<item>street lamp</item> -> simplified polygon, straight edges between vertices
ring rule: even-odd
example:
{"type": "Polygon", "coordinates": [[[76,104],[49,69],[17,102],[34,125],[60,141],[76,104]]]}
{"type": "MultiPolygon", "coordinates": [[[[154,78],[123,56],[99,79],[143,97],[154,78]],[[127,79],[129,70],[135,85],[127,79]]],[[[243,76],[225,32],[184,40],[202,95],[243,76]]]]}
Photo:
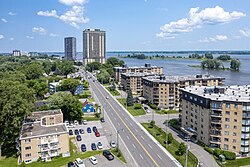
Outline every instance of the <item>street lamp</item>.
{"type": "Polygon", "coordinates": [[[188,156],[189,144],[188,143],[190,139],[189,138],[189,134],[186,139],[187,144],[186,151],[185,163],[184,167],[187,167],[188,165],[188,156]]]}
{"type": "Polygon", "coordinates": [[[122,131],[124,131],[123,127],[122,129],[117,130],[117,149],[119,149],[119,133],[122,131]]]}

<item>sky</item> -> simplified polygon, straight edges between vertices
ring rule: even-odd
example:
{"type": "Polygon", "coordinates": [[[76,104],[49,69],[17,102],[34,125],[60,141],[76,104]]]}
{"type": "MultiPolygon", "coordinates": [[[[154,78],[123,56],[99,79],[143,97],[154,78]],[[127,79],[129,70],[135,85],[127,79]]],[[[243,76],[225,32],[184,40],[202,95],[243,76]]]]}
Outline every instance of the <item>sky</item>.
{"type": "Polygon", "coordinates": [[[0,53],[9,53],[16,49],[26,52],[36,51],[39,52],[64,52],[64,37],[72,36],[77,38],[77,51],[82,53],[82,31],[87,28],[99,28],[106,31],[106,45],[107,51],[182,51],[205,50],[250,50],[250,0],[212,0],[207,1],[201,0],[0,0],[0,53]]]}

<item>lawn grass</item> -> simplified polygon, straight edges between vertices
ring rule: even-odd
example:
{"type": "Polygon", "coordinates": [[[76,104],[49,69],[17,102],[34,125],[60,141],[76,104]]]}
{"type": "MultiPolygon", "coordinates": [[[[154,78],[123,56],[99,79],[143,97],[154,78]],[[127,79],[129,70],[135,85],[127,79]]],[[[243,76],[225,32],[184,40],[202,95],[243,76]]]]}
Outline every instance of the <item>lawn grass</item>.
{"type": "Polygon", "coordinates": [[[90,102],[95,102],[94,98],[92,97],[88,99],[90,102]]]}
{"type": "MultiPolygon", "coordinates": [[[[128,106],[127,109],[131,114],[131,115],[136,116],[141,115],[145,115],[146,113],[144,109],[143,108],[137,109],[134,108],[135,104],[134,106],[128,106]]],[[[117,99],[126,109],[126,99],[124,98],[119,98],[117,99]]]]}
{"type": "MultiPolygon", "coordinates": [[[[45,167],[57,167],[66,166],[68,162],[73,161],[75,161],[76,158],[79,158],[84,159],[89,157],[95,155],[102,153],[102,150],[93,151],[89,151],[85,153],[83,153],[77,152],[77,149],[75,145],[70,141],[70,152],[71,156],[69,157],[58,157],[54,158],[51,162],[35,162],[25,165],[25,167],[36,167],[40,166],[45,167]]],[[[0,167],[19,167],[17,164],[17,158],[13,157],[9,157],[11,158],[6,158],[0,161],[0,167]]]]}
{"type": "Polygon", "coordinates": [[[114,96],[120,96],[120,95],[119,91],[116,90],[112,91],[111,92],[110,87],[106,87],[107,90],[114,96]]]}
{"type": "Polygon", "coordinates": [[[241,159],[231,160],[226,160],[226,163],[222,165],[219,166],[226,167],[234,167],[245,166],[250,164],[250,158],[239,158],[241,159]]]}
{"type": "Polygon", "coordinates": [[[154,110],[156,113],[161,114],[179,114],[179,111],[177,110],[154,110]]]}
{"type": "Polygon", "coordinates": [[[112,149],[111,151],[114,155],[120,159],[120,161],[123,161],[121,162],[126,163],[126,161],[121,151],[118,149],[118,152],[117,149],[112,149]]]}
{"type": "MultiPolygon", "coordinates": [[[[157,126],[155,124],[154,129],[154,136],[153,133],[153,127],[152,129],[150,123],[142,123],[142,125],[149,133],[155,137],[157,141],[161,143],[162,146],[166,148],[168,152],[172,154],[182,165],[184,165],[185,159],[185,153],[181,156],[176,155],[175,152],[178,150],[179,146],[180,143],[174,139],[172,143],[167,145],[167,149],[166,146],[166,142],[165,144],[166,137],[166,133],[157,126]]],[[[188,156],[188,166],[191,167],[197,167],[198,161],[196,157],[189,151],[188,156]]]]}
{"type": "Polygon", "coordinates": [[[101,119],[96,117],[96,116],[85,116],[82,118],[88,121],[99,121],[101,119]]]}
{"type": "Polygon", "coordinates": [[[110,86],[110,83],[106,83],[101,85],[105,86],[104,87],[110,86]]]}

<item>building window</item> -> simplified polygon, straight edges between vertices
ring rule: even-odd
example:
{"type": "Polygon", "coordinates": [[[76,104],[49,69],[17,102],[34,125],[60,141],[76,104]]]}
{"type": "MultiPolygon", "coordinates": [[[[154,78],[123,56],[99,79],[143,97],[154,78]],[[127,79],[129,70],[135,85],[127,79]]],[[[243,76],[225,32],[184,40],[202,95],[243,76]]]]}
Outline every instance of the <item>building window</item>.
{"type": "Polygon", "coordinates": [[[27,163],[31,162],[31,160],[25,160],[25,163],[27,163]]]}
{"type": "Polygon", "coordinates": [[[234,126],[234,129],[237,129],[237,126],[234,126]]]}
{"type": "Polygon", "coordinates": [[[228,150],[228,145],[226,144],[224,144],[224,149],[227,150],[228,150]]]}
{"type": "Polygon", "coordinates": [[[233,143],[236,143],[236,139],[233,139],[233,143]]]}
{"type": "Polygon", "coordinates": [[[25,157],[31,157],[31,153],[27,154],[25,154],[25,157]]]}
{"type": "Polygon", "coordinates": [[[226,115],[230,115],[230,111],[226,111],[226,115]]]}
{"type": "Polygon", "coordinates": [[[230,118],[225,118],[226,123],[227,122],[230,122],[230,118]]]}
{"type": "Polygon", "coordinates": [[[201,122],[203,122],[203,118],[201,118],[201,122]]]}
{"type": "Polygon", "coordinates": [[[31,142],[31,139],[27,139],[26,138],[25,143],[27,143],[31,142]]]}
{"type": "Polygon", "coordinates": [[[203,124],[201,124],[201,128],[203,128],[203,124]]]}
{"type": "Polygon", "coordinates": [[[26,148],[25,146],[25,150],[30,150],[31,148],[31,146],[27,146],[26,148]]]}
{"type": "Polygon", "coordinates": [[[229,135],[229,131],[225,131],[224,134],[225,135],[229,135]]]}
{"type": "Polygon", "coordinates": [[[235,132],[233,132],[233,136],[236,136],[238,134],[235,132]]]}
{"type": "Polygon", "coordinates": [[[234,112],[234,115],[237,115],[237,112],[234,112]]]}
{"type": "Polygon", "coordinates": [[[230,140],[228,138],[224,138],[224,141],[227,142],[230,140]]]}
{"type": "Polygon", "coordinates": [[[238,104],[236,104],[235,103],[234,108],[238,108],[238,104]]]}
{"type": "Polygon", "coordinates": [[[236,146],[233,146],[234,151],[236,148],[236,146]]]}
{"type": "Polygon", "coordinates": [[[237,122],[237,119],[234,119],[234,122],[237,122]]]}
{"type": "Polygon", "coordinates": [[[226,103],[226,108],[230,108],[230,104],[228,103],[226,103]]]}
{"type": "Polygon", "coordinates": [[[203,102],[203,100],[200,100],[201,105],[203,102]]]}
{"type": "Polygon", "coordinates": [[[225,127],[227,130],[230,126],[229,125],[225,125],[225,127]]]}
{"type": "Polygon", "coordinates": [[[201,134],[203,134],[203,131],[201,131],[201,134]]]}

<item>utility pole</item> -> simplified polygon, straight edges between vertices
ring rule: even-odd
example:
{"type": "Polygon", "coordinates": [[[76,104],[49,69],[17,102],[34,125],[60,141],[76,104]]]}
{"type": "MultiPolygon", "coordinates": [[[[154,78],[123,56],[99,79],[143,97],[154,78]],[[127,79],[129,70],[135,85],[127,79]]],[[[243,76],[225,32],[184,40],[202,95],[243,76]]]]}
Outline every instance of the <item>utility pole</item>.
{"type": "Polygon", "coordinates": [[[154,123],[155,125],[154,117],[154,110],[152,110],[152,122],[153,126],[152,131],[153,136],[155,136],[154,133],[154,123]]]}
{"type": "Polygon", "coordinates": [[[119,149],[119,134],[122,130],[123,132],[123,129],[119,129],[118,131],[117,129],[117,149],[119,149]]]}
{"type": "Polygon", "coordinates": [[[189,140],[189,136],[188,134],[186,141],[187,139],[186,143],[187,142],[186,150],[185,163],[184,167],[187,167],[188,165],[188,156],[189,144],[188,145],[189,140]]]}

